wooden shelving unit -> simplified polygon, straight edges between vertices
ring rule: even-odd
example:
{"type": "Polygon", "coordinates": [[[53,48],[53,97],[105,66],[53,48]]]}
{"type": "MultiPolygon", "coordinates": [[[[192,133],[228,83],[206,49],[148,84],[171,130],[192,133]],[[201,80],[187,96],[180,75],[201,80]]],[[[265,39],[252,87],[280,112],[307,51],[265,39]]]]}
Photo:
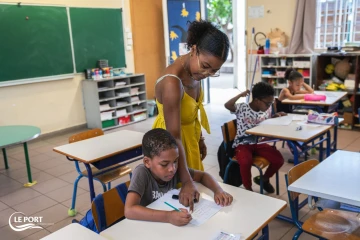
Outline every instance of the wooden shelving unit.
{"type": "MultiPolygon", "coordinates": [[[[351,67],[350,74],[355,74],[355,86],[353,90],[345,90],[347,93],[349,99],[353,99],[351,112],[352,116],[352,120],[350,126],[353,130],[357,126],[359,126],[359,118],[355,117],[358,112],[359,107],[360,109],[360,90],[359,86],[360,80],[360,54],[349,53],[343,54],[330,54],[322,54],[317,57],[316,84],[316,90],[326,80],[330,80],[332,76],[326,73],[325,69],[327,65],[332,63],[331,60],[333,58],[340,59],[349,58],[349,62],[351,63],[351,67]]],[[[356,129],[360,130],[360,128],[358,127],[356,129]]],[[[344,114],[341,111],[340,114],[344,114]]]]}
{"type": "Polygon", "coordinates": [[[108,130],[128,125],[137,122],[145,120],[147,117],[147,104],[145,82],[145,78],[144,74],[134,74],[134,75],[106,78],[95,80],[83,80],[82,82],[83,98],[88,128],[100,128],[104,130],[108,130]]]}
{"type": "Polygon", "coordinates": [[[276,97],[280,94],[281,89],[287,86],[287,82],[283,76],[287,68],[293,68],[300,72],[304,77],[304,81],[311,86],[313,85],[313,67],[314,63],[313,59],[313,55],[299,54],[285,54],[277,55],[268,54],[264,55],[260,55],[261,75],[261,80],[268,82],[274,86],[276,97]],[[281,64],[282,60],[286,61],[285,62],[285,66],[281,64]]]}

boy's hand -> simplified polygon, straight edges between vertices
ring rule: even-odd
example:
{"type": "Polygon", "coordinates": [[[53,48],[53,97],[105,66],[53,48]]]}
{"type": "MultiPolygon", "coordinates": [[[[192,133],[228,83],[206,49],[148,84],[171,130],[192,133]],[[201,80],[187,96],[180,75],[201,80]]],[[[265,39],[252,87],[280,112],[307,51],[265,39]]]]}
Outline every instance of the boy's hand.
{"type": "Polygon", "coordinates": [[[168,215],[168,222],[176,226],[183,226],[188,224],[192,219],[191,215],[186,209],[180,208],[181,211],[180,212],[176,211],[170,211],[168,215]]]}
{"type": "Polygon", "coordinates": [[[215,192],[214,195],[214,199],[216,203],[217,204],[223,206],[228,206],[232,203],[233,199],[232,195],[226,192],[221,189],[221,190],[215,192]]]}
{"type": "Polygon", "coordinates": [[[250,91],[248,90],[245,91],[240,94],[240,97],[245,97],[249,95],[250,93],[250,91]]]}

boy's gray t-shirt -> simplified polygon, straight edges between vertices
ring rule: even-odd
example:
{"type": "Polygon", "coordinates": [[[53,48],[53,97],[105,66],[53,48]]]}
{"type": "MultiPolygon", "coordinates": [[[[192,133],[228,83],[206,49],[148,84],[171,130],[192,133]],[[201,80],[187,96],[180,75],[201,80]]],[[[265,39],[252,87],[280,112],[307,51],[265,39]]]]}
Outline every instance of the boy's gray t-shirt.
{"type": "MultiPolygon", "coordinates": [[[[179,173],[177,171],[174,178],[162,185],[157,182],[151,173],[149,169],[144,166],[144,164],[141,164],[136,167],[132,173],[132,176],[129,188],[128,187],[128,192],[135,192],[139,194],[141,199],[140,201],[140,205],[145,207],[159,198],[169,191],[175,188],[180,181],[179,173]]],[[[190,174],[193,178],[194,173],[194,169],[189,169],[190,174]]]]}

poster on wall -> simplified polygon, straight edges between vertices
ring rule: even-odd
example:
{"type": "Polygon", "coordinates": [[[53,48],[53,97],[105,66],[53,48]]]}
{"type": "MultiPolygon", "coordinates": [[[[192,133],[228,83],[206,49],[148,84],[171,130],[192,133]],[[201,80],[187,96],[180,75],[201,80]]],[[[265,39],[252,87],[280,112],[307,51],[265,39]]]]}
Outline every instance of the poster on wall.
{"type": "Polygon", "coordinates": [[[169,48],[170,56],[169,63],[172,64],[176,60],[178,56],[188,53],[186,42],[187,37],[188,21],[198,21],[201,19],[200,8],[200,0],[167,0],[167,10],[169,41],[169,48]]]}

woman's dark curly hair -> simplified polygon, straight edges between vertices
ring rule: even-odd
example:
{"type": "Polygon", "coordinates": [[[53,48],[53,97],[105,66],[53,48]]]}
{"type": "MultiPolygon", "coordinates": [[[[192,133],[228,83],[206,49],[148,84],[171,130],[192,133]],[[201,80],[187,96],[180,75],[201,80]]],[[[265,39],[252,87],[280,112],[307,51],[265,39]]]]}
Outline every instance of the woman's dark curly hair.
{"type": "Polygon", "coordinates": [[[225,62],[228,56],[230,43],[228,38],[226,34],[219,30],[219,28],[215,26],[210,22],[202,20],[198,21],[188,22],[190,24],[188,30],[187,43],[187,47],[189,51],[193,45],[196,45],[198,50],[206,52],[223,60],[225,62]]]}

